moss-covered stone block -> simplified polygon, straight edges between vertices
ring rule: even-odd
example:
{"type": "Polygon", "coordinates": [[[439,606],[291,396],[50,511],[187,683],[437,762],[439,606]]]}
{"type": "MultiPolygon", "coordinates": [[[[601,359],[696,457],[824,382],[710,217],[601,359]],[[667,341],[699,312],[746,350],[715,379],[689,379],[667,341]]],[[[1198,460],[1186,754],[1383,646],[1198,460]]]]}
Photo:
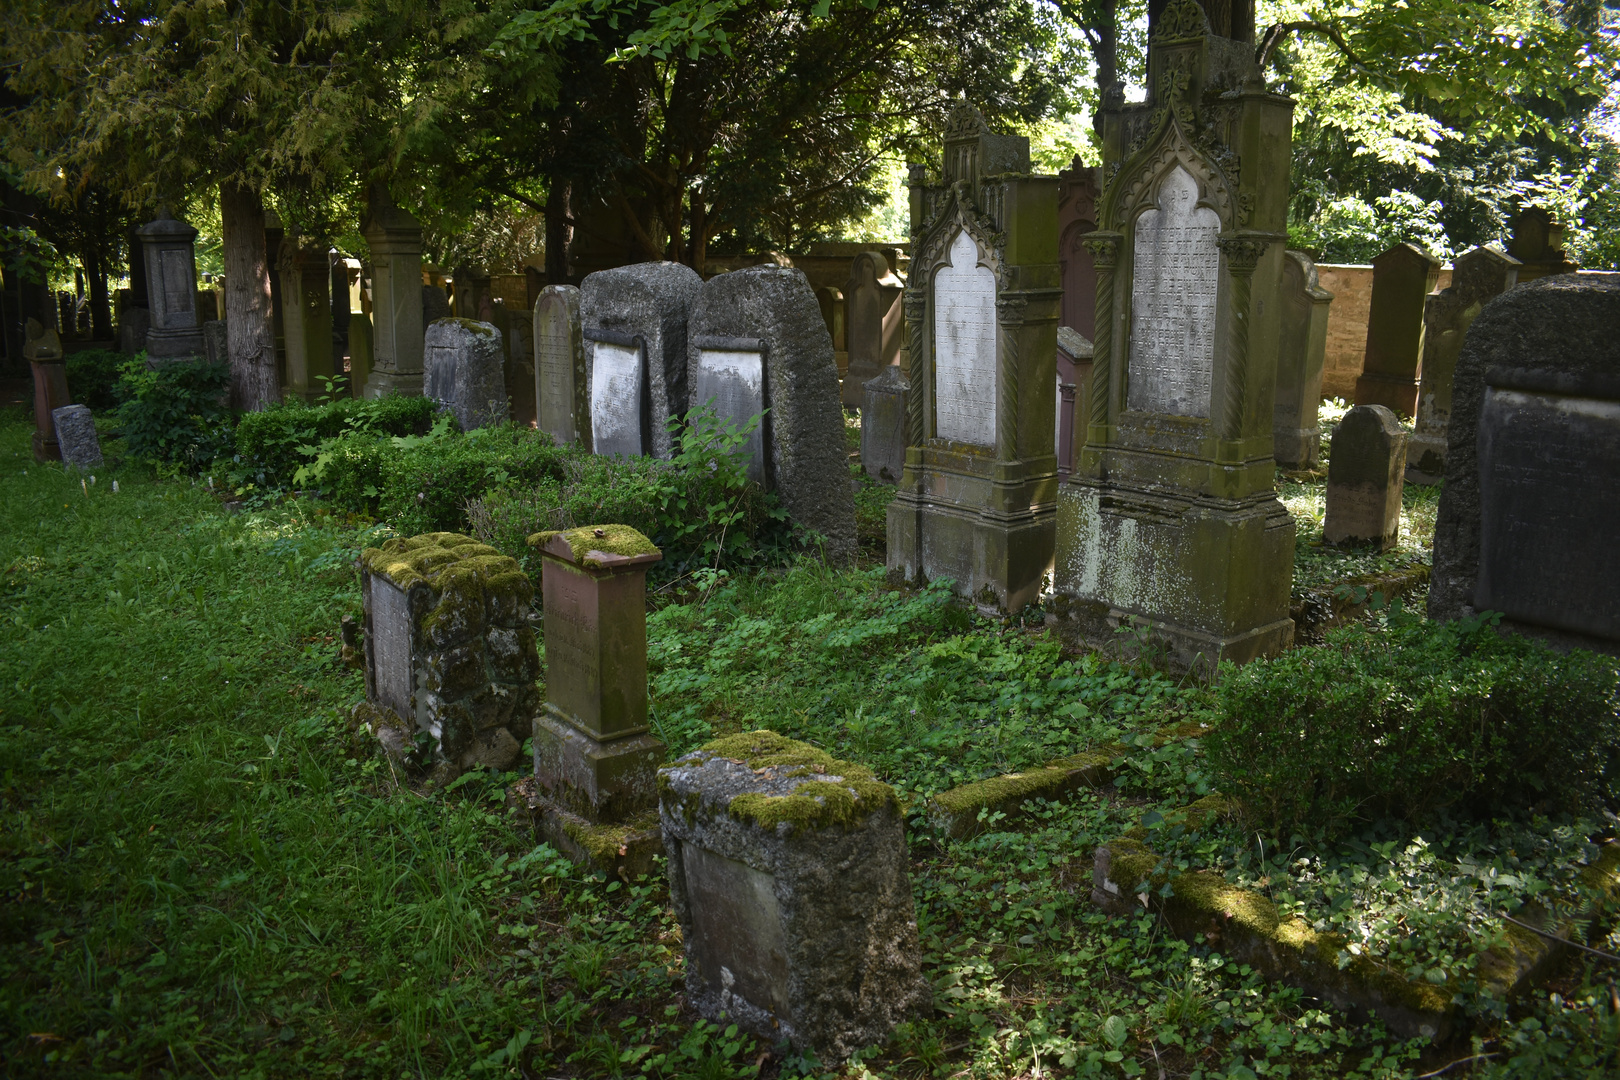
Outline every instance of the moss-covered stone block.
{"type": "Polygon", "coordinates": [[[505,770],[516,762],[540,702],[535,682],[539,659],[529,622],[533,588],[517,562],[467,536],[448,532],[389,540],[361,555],[362,591],[365,610],[365,663],[368,701],[397,715],[410,734],[425,733],[433,740],[435,760],[456,770],[478,765],[505,770]]]}
{"type": "Polygon", "coordinates": [[[733,1023],[771,1043],[785,1040],[795,1048],[840,1061],[859,1048],[883,1042],[896,1024],[928,1006],[932,993],[922,977],[902,818],[895,792],[865,768],[769,731],[759,731],[719,739],[659,770],[659,805],[673,905],[682,927],[686,953],[688,998],[705,1018],[733,1023]]]}
{"type": "Polygon", "coordinates": [[[1112,762],[1126,749],[1121,746],[1082,753],[1048,763],[1044,767],[1004,775],[960,786],[938,794],[928,800],[926,813],[930,825],[943,835],[952,839],[963,839],[977,835],[989,828],[987,820],[995,814],[1015,815],[1028,803],[1038,800],[1058,800],[1080,790],[1105,786],[1113,780],[1112,762]]]}

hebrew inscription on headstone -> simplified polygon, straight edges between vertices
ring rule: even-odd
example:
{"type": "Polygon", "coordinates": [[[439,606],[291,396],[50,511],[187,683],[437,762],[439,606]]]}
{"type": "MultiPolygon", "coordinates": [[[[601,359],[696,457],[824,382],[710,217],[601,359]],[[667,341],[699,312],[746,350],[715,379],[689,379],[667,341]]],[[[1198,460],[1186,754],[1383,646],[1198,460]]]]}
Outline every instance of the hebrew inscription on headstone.
{"type": "Polygon", "coordinates": [[[980,263],[977,242],[965,232],[959,232],[949,248],[949,264],[935,273],[933,302],[936,432],[940,438],[985,446],[995,445],[997,332],[995,272],[980,263]]]}
{"type": "Polygon", "coordinates": [[[636,456],[644,453],[642,421],[645,390],[641,345],[630,341],[593,340],[588,347],[592,349],[591,398],[591,420],[594,452],[603,455],[636,456]]]}
{"type": "Polygon", "coordinates": [[[161,253],[162,277],[167,311],[171,313],[193,312],[195,304],[195,284],[191,275],[193,264],[190,253],[184,250],[166,250],[161,253]]]}
{"type": "MultiPolygon", "coordinates": [[[[693,405],[701,409],[712,400],[717,417],[741,426],[764,411],[764,357],[758,340],[699,338],[695,343],[699,350],[699,363],[693,405]]],[[[746,443],[749,478],[762,484],[766,482],[764,424],[763,419],[750,434],[746,443]]]]}
{"type": "Polygon", "coordinates": [[[1219,256],[1216,239],[1221,227],[1215,211],[1197,205],[1198,187],[1193,177],[1178,165],[1162,183],[1156,207],[1143,212],[1136,225],[1127,401],[1132,410],[1208,418],[1215,350],[1215,325],[1219,256]]]}
{"type": "Polygon", "coordinates": [[[575,387],[579,326],[577,291],[570,296],[559,288],[547,289],[537,302],[534,321],[535,349],[538,364],[539,410],[539,427],[560,443],[575,442],[581,433],[577,430],[575,412],[575,387]]]}
{"type": "Polygon", "coordinates": [[[1620,505],[1620,401],[1529,392],[1487,385],[1479,421],[1480,557],[1474,609],[1493,610],[1524,622],[1612,639],[1620,636],[1620,574],[1613,555],[1612,539],[1620,505]]]}

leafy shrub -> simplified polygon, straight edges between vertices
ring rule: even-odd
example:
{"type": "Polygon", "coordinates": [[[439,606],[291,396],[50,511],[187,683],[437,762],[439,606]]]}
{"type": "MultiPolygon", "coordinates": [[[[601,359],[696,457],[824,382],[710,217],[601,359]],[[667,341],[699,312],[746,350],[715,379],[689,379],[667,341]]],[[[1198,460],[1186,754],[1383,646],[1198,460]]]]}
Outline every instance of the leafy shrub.
{"type": "Polygon", "coordinates": [[[130,359],[125,355],[112,350],[90,349],[69,353],[65,358],[65,373],[72,400],[77,404],[83,404],[96,413],[109,412],[117,408],[123,399],[120,395],[121,367],[130,359]]]}
{"type": "Polygon", "coordinates": [[[234,423],[227,402],[231,373],[227,363],[211,363],[202,360],[167,363],[150,372],[145,365],[143,353],[121,365],[119,393],[125,398],[117,413],[128,452],[136,457],[181,465],[194,472],[230,450],[234,423]]]}
{"type": "Polygon", "coordinates": [[[1282,837],[1295,831],[1339,833],[1358,820],[1394,818],[1420,825],[1443,811],[1483,819],[1503,813],[1576,811],[1614,800],[1620,775],[1620,729],[1614,661],[1584,652],[1562,655],[1518,635],[1498,635],[1484,618],[1437,625],[1410,618],[1392,618],[1387,629],[1358,625],[1332,630],[1322,646],[1302,648],[1225,674],[1218,691],[1221,719],[1205,744],[1224,791],[1239,798],[1258,822],[1282,837]]]}
{"type": "Polygon", "coordinates": [[[235,440],[238,462],[245,474],[239,479],[272,489],[292,485],[296,471],[309,462],[322,442],[346,434],[370,437],[424,435],[432,425],[436,406],[429,398],[391,395],[375,400],[341,399],[313,407],[297,400],[282,403],[260,412],[244,414],[238,425],[235,440]]]}

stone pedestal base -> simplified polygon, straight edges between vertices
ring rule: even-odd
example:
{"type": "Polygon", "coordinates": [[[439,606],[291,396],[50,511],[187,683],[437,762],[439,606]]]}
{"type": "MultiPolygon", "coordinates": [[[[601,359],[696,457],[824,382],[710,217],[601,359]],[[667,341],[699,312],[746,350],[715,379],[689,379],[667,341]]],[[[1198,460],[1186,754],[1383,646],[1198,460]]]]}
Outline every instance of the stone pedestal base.
{"type": "Polygon", "coordinates": [[[1292,641],[1293,624],[1289,614],[1294,542],[1294,522],[1271,492],[1232,500],[1132,488],[1092,481],[1070,481],[1059,495],[1058,548],[1064,554],[1055,568],[1057,590],[1067,600],[1063,636],[1098,648],[1145,652],[1172,669],[1212,674],[1216,663],[1227,658],[1239,663],[1281,651],[1292,641]],[[1117,633],[1119,627],[1135,627],[1135,633],[1117,633]]]}
{"type": "Polygon", "coordinates": [[[1316,429],[1275,427],[1273,432],[1274,440],[1274,457],[1278,465],[1286,469],[1303,470],[1316,468],[1320,461],[1320,432],[1316,429]]]}
{"type": "Polygon", "coordinates": [[[1040,470],[970,454],[928,449],[907,462],[906,476],[887,512],[888,571],[892,581],[914,584],[945,578],[954,579],[956,593],[1011,614],[1038,600],[1043,580],[1051,567],[1055,535],[1055,458],[1047,458],[1040,470]]]}
{"type": "Polygon", "coordinates": [[[1357,378],[1353,404],[1360,405],[1382,405],[1404,417],[1415,416],[1419,386],[1415,376],[1366,373],[1357,378]]]}
{"type": "Polygon", "coordinates": [[[1405,473],[1406,482],[1424,485],[1437,485],[1444,479],[1447,442],[1444,430],[1437,434],[1420,432],[1407,440],[1407,463],[1405,473]]]}
{"type": "Polygon", "coordinates": [[[369,399],[378,399],[394,393],[406,396],[423,396],[423,377],[422,372],[398,373],[374,369],[366,380],[362,397],[369,399]]]}
{"type": "Polygon", "coordinates": [[[146,330],[145,349],[149,358],[203,357],[205,350],[203,330],[200,326],[181,329],[162,329],[153,327],[146,330]]]}
{"type": "Polygon", "coordinates": [[[549,704],[534,720],[533,748],[535,774],[541,793],[560,807],[593,823],[623,822],[657,805],[656,769],[665,760],[666,748],[661,741],[644,732],[603,742],[583,733],[549,704]]]}
{"type": "Polygon", "coordinates": [[[608,824],[595,824],[558,806],[535,789],[532,780],[519,782],[531,785],[523,795],[533,821],[537,839],[549,843],[577,864],[608,877],[628,883],[656,872],[655,859],[665,853],[659,818],[656,809],[648,810],[627,822],[608,824]]]}

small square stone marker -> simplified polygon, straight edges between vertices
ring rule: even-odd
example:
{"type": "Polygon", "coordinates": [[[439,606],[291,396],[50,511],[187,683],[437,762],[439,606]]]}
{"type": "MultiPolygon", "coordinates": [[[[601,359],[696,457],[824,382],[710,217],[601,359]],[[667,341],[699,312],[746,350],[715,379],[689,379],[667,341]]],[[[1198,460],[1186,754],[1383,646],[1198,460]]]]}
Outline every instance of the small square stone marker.
{"type": "Polygon", "coordinates": [[[932,994],[920,971],[919,948],[901,816],[895,793],[867,769],[766,730],[721,738],[659,770],[659,801],[672,901],[684,935],[688,998],[706,1019],[735,1024],[764,1040],[839,1060],[864,1046],[882,1043],[897,1024],[928,1006],[932,994]]]}
{"type": "Polygon", "coordinates": [[[1377,543],[1380,552],[1394,548],[1398,538],[1406,462],[1406,435],[1394,413],[1383,405],[1362,405],[1352,408],[1334,430],[1331,442],[1326,495],[1327,506],[1324,539],[1329,544],[1377,543]]]}
{"type": "Polygon", "coordinates": [[[516,763],[539,701],[535,683],[539,668],[535,636],[529,624],[533,587],[517,562],[493,548],[461,534],[441,532],[389,540],[379,548],[367,548],[361,557],[365,631],[364,653],[368,702],[375,708],[391,710],[403,725],[403,733],[385,720],[374,733],[395,751],[405,750],[420,733],[433,739],[435,760],[458,771],[477,764],[504,771],[516,763]]]}

